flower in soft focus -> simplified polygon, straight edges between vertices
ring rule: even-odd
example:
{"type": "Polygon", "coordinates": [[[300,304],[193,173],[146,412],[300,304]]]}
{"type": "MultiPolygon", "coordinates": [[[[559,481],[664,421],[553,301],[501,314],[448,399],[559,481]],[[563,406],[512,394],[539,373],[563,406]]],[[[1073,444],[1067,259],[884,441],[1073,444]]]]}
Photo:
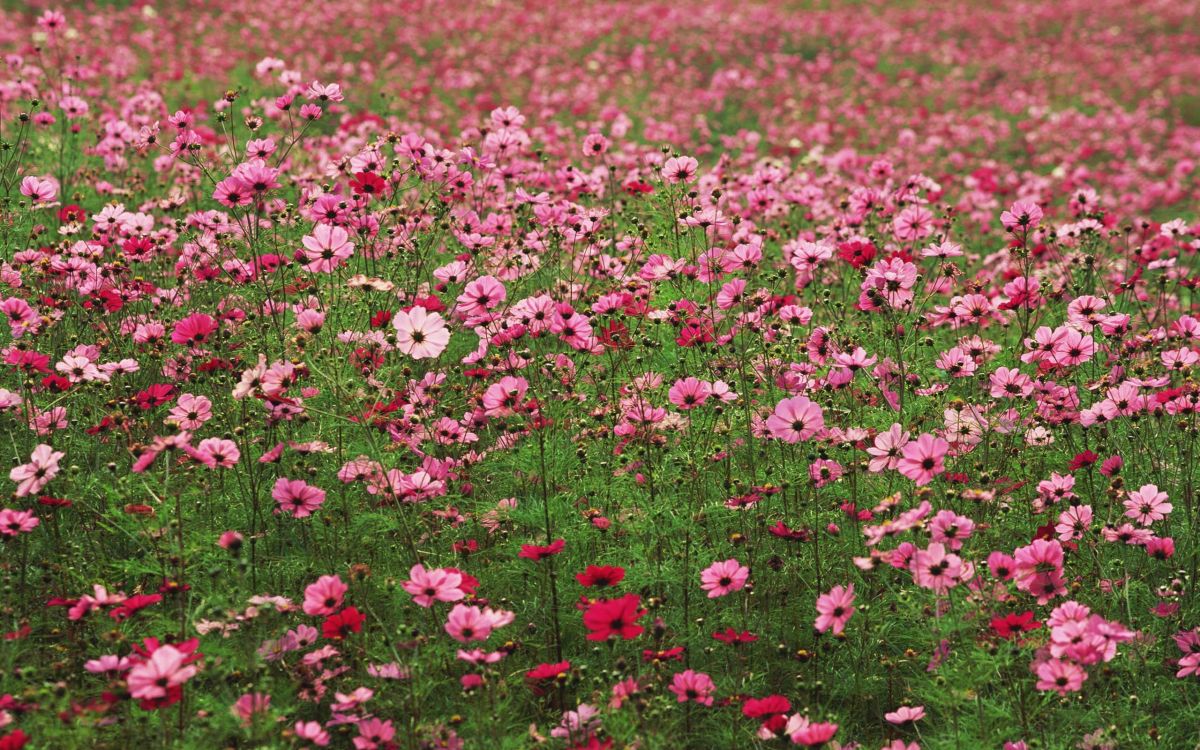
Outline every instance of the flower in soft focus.
{"type": "Polygon", "coordinates": [[[923,706],[918,706],[912,707],[906,706],[902,706],[894,711],[885,714],[884,718],[890,723],[901,726],[914,723],[925,716],[925,711],[923,706]]]}
{"type": "Polygon", "coordinates": [[[135,699],[154,699],[166,697],[169,689],[181,686],[198,673],[197,667],[188,663],[187,655],[171,645],[161,645],[148,658],[133,667],[126,678],[130,694],[135,699]]]}
{"type": "Polygon", "coordinates": [[[363,624],[367,618],[354,607],[347,607],[345,610],[327,617],[322,624],[322,634],[325,638],[333,640],[341,640],[353,633],[361,632],[363,624]]]}
{"type": "Polygon", "coordinates": [[[1026,231],[1035,227],[1039,224],[1043,216],[1042,210],[1036,203],[1026,200],[1018,200],[1008,210],[1003,212],[1001,216],[1001,222],[1005,228],[1010,231],[1022,230],[1026,231]]]}
{"type": "Polygon", "coordinates": [[[715,685],[707,674],[688,669],[673,676],[671,684],[668,689],[677,696],[677,702],[682,703],[692,701],[705,706],[713,706],[713,700],[712,696],[716,689],[715,685]]]}

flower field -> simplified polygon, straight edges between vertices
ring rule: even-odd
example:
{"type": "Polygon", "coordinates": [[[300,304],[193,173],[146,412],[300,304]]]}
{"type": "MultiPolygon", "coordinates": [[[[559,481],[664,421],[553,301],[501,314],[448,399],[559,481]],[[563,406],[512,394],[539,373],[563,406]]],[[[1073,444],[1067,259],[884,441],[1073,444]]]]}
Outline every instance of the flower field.
{"type": "Polygon", "coordinates": [[[449,750],[710,750],[799,747],[875,750],[1193,750],[1200,746],[1200,211],[1200,5],[1193,0],[1024,2],[720,0],[256,1],[44,3],[36,0],[0,12],[0,454],[8,458],[0,506],[0,750],[78,748],[449,750]]]}

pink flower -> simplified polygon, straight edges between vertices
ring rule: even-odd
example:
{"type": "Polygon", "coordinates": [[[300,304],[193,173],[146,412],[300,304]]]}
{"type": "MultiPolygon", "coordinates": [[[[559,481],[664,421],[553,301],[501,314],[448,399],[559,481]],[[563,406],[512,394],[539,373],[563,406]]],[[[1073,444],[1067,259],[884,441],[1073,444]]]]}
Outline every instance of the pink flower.
{"type": "Polygon", "coordinates": [[[949,449],[949,444],[944,440],[926,433],[918,437],[916,441],[907,444],[902,451],[902,456],[897,465],[898,472],[911,479],[919,486],[929,484],[935,476],[945,471],[943,460],[949,449]]]}
{"type": "Polygon", "coordinates": [[[1063,548],[1058,540],[1036,539],[1029,545],[1016,550],[1014,556],[1016,566],[1015,577],[1017,588],[1036,597],[1039,604],[1047,604],[1053,597],[1066,592],[1063,576],[1063,548]]]}
{"type": "Polygon", "coordinates": [[[444,569],[426,570],[422,564],[416,564],[410,570],[410,580],[403,582],[402,586],[406,592],[412,595],[414,602],[423,607],[431,607],[435,601],[451,602],[463,599],[466,594],[461,588],[463,580],[461,572],[444,569]]]}
{"type": "Polygon", "coordinates": [[[328,273],[340,266],[353,255],[354,245],[349,242],[349,234],[343,227],[326,224],[318,224],[311,235],[307,235],[301,240],[308,263],[305,267],[309,272],[328,273]]]}
{"type": "Polygon", "coordinates": [[[313,721],[298,721],[293,725],[293,730],[298,738],[311,742],[316,745],[322,747],[328,746],[331,740],[329,733],[325,730],[319,722],[313,721]]]}
{"type": "Polygon", "coordinates": [[[910,707],[906,706],[902,706],[894,711],[885,714],[884,717],[888,722],[897,725],[904,725],[913,723],[919,720],[925,716],[925,711],[923,706],[910,707]]]}
{"type": "Polygon", "coordinates": [[[166,697],[169,688],[180,686],[197,673],[197,667],[185,663],[186,655],[175,647],[168,645],[161,645],[146,660],[132,668],[126,678],[130,694],[135,699],[146,700],[166,697]]]}
{"type": "Polygon", "coordinates": [[[1006,211],[1001,214],[1001,222],[1005,228],[1011,232],[1015,232],[1019,229],[1025,231],[1037,226],[1043,217],[1043,211],[1036,203],[1026,200],[1018,200],[1006,211]]]}
{"type": "Polygon", "coordinates": [[[244,726],[250,726],[256,717],[269,711],[271,698],[269,694],[259,693],[248,693],[241,695],[231,708],[231,713],[240,720],[244,726]]]}
{"type": "Polygon", "coordinates": [[[483,276],[468,283],[457,299],[458,308],[464,315],[471,316],[480,314],[496,307],[506,299],[506,291],[504,285],[493,276],[483,276]]]}
{"type": "Polygon", "coordinates": [[[415,359],[436,358],[444,351],[450,341],[450,333],[440,315],[436,313],[429,313],[422,307],[416,306],[407,311],[400,310],[393,316],[392,323],[397,332],[396,343],[397,349],[415,359]]]}
{"type": "Polygon", "coordinates": [[[30,532],[39,525],[40,521],[31,511],[24,510],[0,509],[0,536],[15,537],[19,534],[30,532]]]}
{"type": "Polygon", "coordinates": [[[322,489],[309,485],[302,480],[292,480],[284,478],[278,478],[273,488],[272,497],[279,505],[276,512],[287,512],[296,518],[303,518],[309,516],[322,505],[325,500],[326,494],[322,489]]]}
{"type": "Polygon", "coordinates": [[[203,313],[195,313],[176,323],[171,338],[173,343],[195,347],[207,342],[209,338],[217,329],[216,321],[210,316],[203,313]]]}
{"type": "Polygon", "coordinates": [[[951,551],[957,551],[961,549],[963,542],[971,536],[975,527],[974,521],[968,517],[959,515],[950,510],[942,510],[937,513],[930,522],[931,539],[935,542],[944,543],[951,551]]]}
{"type": "Polygon", "coordinates": [[[796,714],[789,718],[782,732],[789,737],[794,744],[819,747],[824,745],[830,741],[839,729],[837,724],[822,722],[812,722],[806,717],[796,714]]]}
{"type": "Polygon", "coordinates": [[[717,598],[742,589],[745,585],[749,576],[749,568],[743,566],[735,559],[729,559],[721,562],[715,562],[701,573],[702,590],[708,591],[708,598],[717,598]]]}
{"type": "Polygon", "coordinates": [[[872,457],[868,466],[870,472],[879,473],[885,470],[897,468],[904,446],[908,444],[910,440],[909,433],[902,431],[902,426],[894,422],[888,430],[877,435],[873,446],[866,449],[872,457]]]}
{"type": "Polygon", "coordinates": [[[1036,672],[1038,678],[1036,689],[1044,691],[1054,691],[1062,695],[1081,690],[1083,682],[1087,679],[1087,673],[1082,667],[1072,662],[1060,659],[1051,659],[1037,665],[1036,672]]]}
{"type": "Polygon", "coordinates": [[[196,431],[212,418],[212,402],[206,397],[186,393],[179,396],[176,404],[168,414],[167,423],[177,425],[181,430],[196,431]]]}
{"type": "Polygon", "coordinates": [[[344,595],[349,587],[336,575],[326,575],[318,578],[316,582],[306,587],[303,608],[304,614],[324,616],[334,614],[342,607],[344,595]]]}
{"type": "Polygon", "coordinates": [[[710,384],[693,377],[688,377],[675,382],[669,391],[668,398],[672,404],[681,410],[690,410],[702,405],[713,393],[710,384]]]}
{"type": "Polygon", "coordinates": [[[947,553],[945,546],[940,543],[931,543],[926,550],[917,550],[909,564],[916,584],[940,594],[944,593],[958,584],[963,572],[963,563],[957,555],[947,553]]]}
{"type": "Polygon", "coordinates": [[[676,694],[679,703],[684,703],[692,701],[705,706],[710,706],[714,703],[712,695],[716,688],[714,683],[707,674],[688,669],[673,676],[669,690],[676,694]]]}
{"type": "Polygon", "coordinates": [[[477,606],[468,606],[460,603],[455,605],[448,615],[444,629],[453,638],[462,643],[486,640],[494,629],[511,623],[515,617],[514,613],[501,610],[495,610],[486,607],[482,609],[477,606]]]}
{"type": "Polygon", "coordinates": [[[17,466],[10,470],[9,478],[18,484],[14,494],[18,497],[23,497],[40,492],[60,471],[59,462],[66,454],[62,452],[54,451],[49,445],[39,444],[31,454],[29,463],[17,466]]]}
{"type": "Polygon", "coordinates": [[[52,202],[57,196],[59,187],[57,181],[52,177],[25,176],[21,181],[20,192],[27,197],[35,204],[52,202]]]}
{"type": "Polygon", "coordinates": [[[824,429],[824,419],[821,407],[804,396],[797,396],[780,401],[766,423],[771,435],[788,443],[795,443],[810,439],[824,429]]]}
{"type": "Polygon", "coordinates": [[[816,602],[816,608],[818,615],[815,621],[815,628],[822,633],[832,629],[835,635],[842,633],[846,624],[855,611],[853,604],[855,598],[853,584],[845,587],[840,585],[835,586],[826,593],[819,596],[816,602]]]}
{"type": "Polygon", "coordinates": [[[1142,526],[1150,526],[1156,521],[1164,519],[1173,509],[1173,505],[1166,501],[1169,499],[1167,493],[1161,491],[1153,484],[1142,485],[1139,490],[1129,493],[1128,497],[1123,504],[1126,509],[1124,515],[1142,526]]]}
{"type": "Polygon", "coordinates": [[[914,242],[930,235],[933,231],[934,215],[926,208],[914,205],[905,208],[899,212],[893,221],[893,236],[898,240],[905,242],[914,242]]]}
{"type": "Polygon", "coordinates": [[[688,156],[681,156],[668,158],[662,168],[660,173],[663,180],[672,184],[687,183],[693,180],[697,173],[699,165],[695,158],[688,156]]]}

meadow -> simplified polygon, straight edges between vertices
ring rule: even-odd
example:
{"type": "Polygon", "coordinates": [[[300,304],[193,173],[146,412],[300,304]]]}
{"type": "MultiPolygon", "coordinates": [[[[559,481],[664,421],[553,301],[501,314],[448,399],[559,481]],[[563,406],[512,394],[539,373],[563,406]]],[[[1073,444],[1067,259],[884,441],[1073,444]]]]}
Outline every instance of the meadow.
{"type": "Polygon", "coordinates": [[[79,748],[445,750],[710,750],[799,747],[851,750],[1193,750],[1200,747],[1200,424],[1200,188],[1200,4],[1192,0],[910,1],[390,0],[30,3],[0,9],[0,456],[0,750],[79,748]]]}

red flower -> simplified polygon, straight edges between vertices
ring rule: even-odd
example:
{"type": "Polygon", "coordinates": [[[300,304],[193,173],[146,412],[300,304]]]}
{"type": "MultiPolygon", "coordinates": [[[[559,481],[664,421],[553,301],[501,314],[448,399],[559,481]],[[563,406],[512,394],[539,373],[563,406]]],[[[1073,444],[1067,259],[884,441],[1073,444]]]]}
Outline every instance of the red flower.
{"type": "Polygon", "coordinates": [[[545,694],[551,682],[560,679],[565,678],[571,668],[570,662],[565,660],[557,663],[543,663],[525,673],[525,681],[534,694],[540,696],[545,694]]]}
{"type": "Polygon", "coordinates": [[[1099,456],[1091,450],[1087,450],[1082,453],[1077,454],[1072,460],[1069,465],[1069,471],[1073,472],[1083,468],[1092,466],[1099,460],[1099,456]]]}
{"type": "Polygon", "coordinates": [[[599,587],[614,586],[624,579],[625,573],[624,568],[613,566],[599,566],[589,565],[584,572],[576,575],[576,580],[585,587],[599,587]]]}
{"type": "Polygon", "coordinates": [[[159,383],[150,386],[146,389],[138,393],[135,397],[135,402],[140,409],[145,410],[149,410],[155,407],[168,403],[175,397],[176,389],[171,384],[159,383]]]}
{"type": "Polygon", "coordinates": [[[1012,639],[1021,633],[1041,628],[1042,623],[1035,621],[1032,610],[1019,614],[1011,613],[1002,617],[993,617],[990,622],[992,630],[998,635],[1006,639],[1012,639]]]}
{"type": "Polygon", "coordinates": [[[588,640],[597,641],[604,641],[615,635],[619,635],[622,639],[629,640],[635,638],[644,631],[644,627],[637,625],[636,621],[648,612],[644,609],[640,609],[640,596],[628,594],[617,599],[596,601],[588,608],[583,617],[584,625],[589,629],[588,640]]]}
{"type": "Polygon", "coordinates": [[[153,605],[161,601],[163,597],[158,594],[147,595],[143,594],[137,594],[129,597],[118,606],[109,611],[109,616],[116,621],[120,622],[125,620],[142,609],[153,605]]]}
{"type": "Polygon", "coordinates": [[[744,643],[752,643],[757,641],[759,637],[748,631],[737,632],[732,628],[727,628],[726,630],[713,633],[713,638],[721,642],[732,645],[736,645],[744,643]]]}
{"type": "Polygon", "coordinates": [[[550,545],[522,545],[521,549],[518,556],[520,558],[532,560],[536,562],[553,555],[560,553],[565,548],[565,540],[561,539],[554,540],[550,545]]]}
{"type": "Polygon", "coordinates": [[[771,534],[782,539],[797,541],[809,541],[811,538],[811,534],[806,528],[796,529],[789,528],[784,522],[780,521],[768,529],[771,534]]]}
{"type": "Polygon", "coordinates": [[[322,633],[325,638],[333,640],[340,640],[352,633],[361,632],[362,626],[366,619],[355,607],[351,606],[325,619],[322,626],[322,633]]]}
{"type": "Polygon", "coordinates": [[[675,647],[663,650],[654,650],[647,649],[642,652],[643,661],[650,662],[683,661],[684,647],[675,647]]]}
{"type": "Polygon", "coordinates": [[[779,695],[770,695],[760,699],[754,698],[747,699],[742,707],[742,714],[749,718],[759,718],[768,719],[773,716],[784,714],[791,710],[791,703],[786,697],[779,695]]]}
{"type": "Polygon", "coordinates": [[[82,224],[86,221],[87,215],[81,207],[76,204],[71,204],[61,207],[58,214],[60,222],[67,223],[73,222],[82,224]]]}
{"type": "Polygon", "coordinates": [[[384,193],[386,189],[386,182],[376,174],[368,172],[358,172],[350,183],[350,185],[356,194],[370,196],[380,195],[384,193]]]}
{"type": "Polygon", "coordinates": [[[0,739],[0,750],[19,750],[24,747],[29,740],[29,738],[23,731],[19,729],[1,738],[0,739]]]}
{"type": "Polygon", "coordinates": [[[877,251],[873,244],[869,242],[859,241],[844,242],[839,247],[838,254],[840,258],[846,261],[856,269],[861,268],[870,263],[875,258],[877,251]]]}

